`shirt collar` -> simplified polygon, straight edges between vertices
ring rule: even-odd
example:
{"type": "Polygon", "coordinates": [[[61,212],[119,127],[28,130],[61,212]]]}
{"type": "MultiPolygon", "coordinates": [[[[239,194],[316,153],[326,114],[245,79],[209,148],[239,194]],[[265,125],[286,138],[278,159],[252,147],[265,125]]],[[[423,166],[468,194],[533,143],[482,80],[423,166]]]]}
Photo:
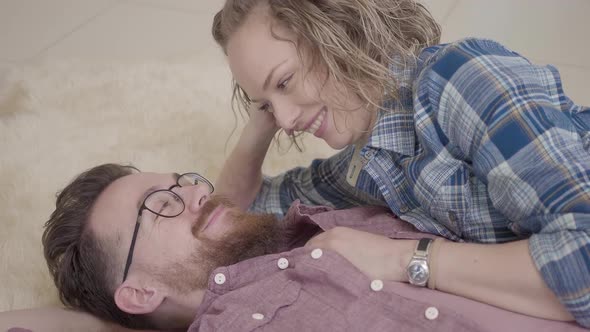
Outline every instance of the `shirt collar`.
{"type": "Polygon", "coordinates": [[[386,100],[383,104],[383,110],[378,113],[378,117],[366,146],[379,149],[383,149],[410,156],[416,154],[416,135],[414,123],[414,109],[413,94],[415,82],[424,62],[429,56],[430,52],[423,52],[420,56],[415,59],[397,63],[391,66],[390,69],[398,82],[399,90],[399,100],[386,100]]]}
{"type": "MultiPolygon", "coordinates": [[[[301,231],[305,227],[313,227],[313,233],[309,237],[307,233],[302,246],[315,234],[320,230],[327,231],[335,227],[346,227],[375,234],[382,235],[392,238],[418,238],[422,235],[410,224],[397,218],[388,208],[380,206],[364,206],[347,209],[337,210],[323,206],[307,206],[302,204],[297,200],[291,206],[284,220],[288,230],[292,230],[301,231]]],[[[292,249],[296,247],[291,247],[286,250],[292,249]]]]}

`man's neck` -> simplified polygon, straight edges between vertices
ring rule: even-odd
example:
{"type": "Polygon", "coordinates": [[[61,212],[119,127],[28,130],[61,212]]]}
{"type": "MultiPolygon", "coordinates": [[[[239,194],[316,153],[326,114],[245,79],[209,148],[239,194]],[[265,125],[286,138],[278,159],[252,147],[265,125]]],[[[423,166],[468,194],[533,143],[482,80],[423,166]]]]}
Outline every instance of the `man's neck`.
{"type": "Polygon", "coordinates": [[[173,298],[170,297],[166,298],[155,314],[159,325],[163,328],[168,329],[179,329],[186,330],[193,322],[200,304],[201,304],[206,290],[196,290],[173,298]]]}

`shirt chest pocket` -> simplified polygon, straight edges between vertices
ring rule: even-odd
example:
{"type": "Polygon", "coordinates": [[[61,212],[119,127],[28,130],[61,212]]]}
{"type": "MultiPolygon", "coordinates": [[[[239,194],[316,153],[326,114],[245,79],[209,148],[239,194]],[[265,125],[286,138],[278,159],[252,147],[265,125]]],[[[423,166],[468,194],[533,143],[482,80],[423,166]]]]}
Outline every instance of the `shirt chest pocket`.
{"type": "Polygon", "coordinates": [[[287,307],[296,302],[301,290],[301,283],[291,280],[287,280],[283,274],[274,274],[274,275],[258,282],[265,282],[264,292],[260,292],[261,286],[257,283],[230,292],[219,297],[202,318],[199,331],[253,331],[262,329],[274,319],[280,309],[287,307]]]}
{"type": "Polygon", "coordinates": [[[415,186],[415,194],[422,206],[435,220],[460,237],[461,235],[466,214],[469,209],[472,195],[470,182],[471,172],[469,168],[463,161],[455,159],[449,156],[448,158],[438,158],[427,165],[422,171],[415,186]]]}

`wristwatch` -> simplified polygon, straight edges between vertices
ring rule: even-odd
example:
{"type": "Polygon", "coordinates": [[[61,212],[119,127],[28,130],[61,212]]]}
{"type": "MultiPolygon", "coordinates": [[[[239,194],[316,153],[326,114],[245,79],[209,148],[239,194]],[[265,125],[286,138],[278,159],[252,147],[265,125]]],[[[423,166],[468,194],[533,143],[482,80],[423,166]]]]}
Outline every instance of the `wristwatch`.
{"type": "Polygon", "coordinates": [[[421,238],[418,242],[412,258],[407,266],[407,273],[410,284],[423,287],[427,284],[430,274],[429,266],[428,261],[428,254],[430,246],[433,240],[428,238],[421,238]]]}

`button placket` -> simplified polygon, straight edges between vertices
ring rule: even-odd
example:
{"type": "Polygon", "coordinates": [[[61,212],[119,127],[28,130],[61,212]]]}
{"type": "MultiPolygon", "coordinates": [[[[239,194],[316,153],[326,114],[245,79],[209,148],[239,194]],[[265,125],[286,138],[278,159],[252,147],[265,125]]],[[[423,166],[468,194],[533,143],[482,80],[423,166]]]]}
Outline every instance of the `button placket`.
{"type": "Polygon", "coordinates": [[[214,282],[218,285],[223,285],[226,281],[226,276],[222,273],[217,273],[214,277],[214,282]]]}
{"type": "Polygon", "coordinates": [[[370,287],[372,290],[377,292],[382,290],[384,286],[384,284],[382,280],[377,279],[372,281],[370,287]]]}
{"type": "Polygon", "coordinates": [[[438,318],[439,314],[439,312],[437,308],[435,307],[428,307],[425,311],[424,316],[429,320],[434,320],[438,318]]]}
{"type": "Polygon", "coordinates": [[[277,265],[279,269],[284,270],[288,268],[289,266],[289,261],[285,258],[281,258],[277,261],[277,265]]]}
{"type": "Polygon", "coordinates": [[[252,318],[256,320],[263,320],[265,316],[263,314],[259,313],[254,313],[253,315],[252,313],[252,318]]]}
{"type": "Polygon", "coordinates": [[[367,160],[369,160],[373,158],[375,154],[375,151],[372,149],[368,149],[365,153],[364,155],[367,160]]]}
{"type": "Polygon", "coordinates": [[[456,224],[457,220],[457,216],[455,211],[448,211],[447,216],[448,214],[448,219],[454,224],[456,224]]]}
{"type": "Polygon", "coordinates": [[[316,248],[311,253],[311,257],[314,259],[319,259],[323,254],[323,253],[322,249],[316,248]]]}

